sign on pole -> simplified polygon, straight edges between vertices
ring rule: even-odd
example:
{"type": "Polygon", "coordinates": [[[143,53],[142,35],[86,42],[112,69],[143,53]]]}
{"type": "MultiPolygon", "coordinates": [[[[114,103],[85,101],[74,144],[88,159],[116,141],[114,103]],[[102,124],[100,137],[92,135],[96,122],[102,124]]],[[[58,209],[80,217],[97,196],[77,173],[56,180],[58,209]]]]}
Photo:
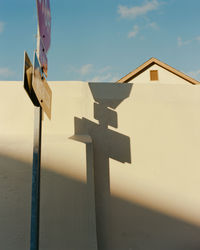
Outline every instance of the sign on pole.
{"type": "Polygon", "coordinates": [[[46,80],[42,75],[41,68],[36,54],[35,52],[34,60],[34,64],[33,81],[33,89],[42,108],[44,112],[45,112],[49,119],[51,119],[51,108],[52,96],[52,92],[46,80]]]}
{"type": "Polygon", "coordinates": [[[26,51],[24,53],[24,69],[23,78],[24,88],[26,91],[33,104],[36,106],[40,106],[40,105],[33,89],[32,83],[33,67],[31,62],[26,51]]]}
{"type": "Polygon", "coordinates": [[[48,0],[37,0],[37,9],[38,17],[39,31],[42,42],[45,48],[45,52],[47,53],[50,47],[51,39],[51,18],[50,5],[50,1],[48,0]]]}
{"type": "Polygon", "coordinates": [[[26,53],[25,52],[24,86],[29,96],[34,104],[35,104],[32,97],[34,93],[38,105],[35,105],[34,139],[33,156],[32,188],[31,213],[31,231],[30,246],[30,250],[39,250],[39,237],[40,215],[40,179],[41,157],[41,147],[42,125],[42,109],[46,113],[49,119],[51,119],[51,107],[52,93],[45,78],[44,77],[43,73],[47,76],[48,63],[46,54],[49,50],[51,39],[51,20],[50,5],[49,0],[36,0],[37,4],[38,22],[38,28],[39,34],[37,40],[37,50],[39,61],[35,52],[34,59],[34,65],[33,67],[26,53]]]}

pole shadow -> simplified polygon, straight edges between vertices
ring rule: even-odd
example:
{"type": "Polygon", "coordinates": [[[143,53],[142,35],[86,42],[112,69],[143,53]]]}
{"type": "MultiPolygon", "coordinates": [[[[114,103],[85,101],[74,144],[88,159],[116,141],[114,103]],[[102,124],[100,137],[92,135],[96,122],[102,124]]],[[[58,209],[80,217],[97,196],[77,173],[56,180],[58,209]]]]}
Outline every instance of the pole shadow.
{"type": "MultiPolygon", "coordinates": [[[[131,163],[130,138],[126,135],[117,132],[107,127],[110,126],[118,129],[118,120],[117,113],[115,110],[125,99],[129,97],[132,88],[132,84],[119,85],[110,83],[89,83],[89,87],[95,102],[94,103],[94,117],[98,122],[98,124],[85,118],[81,118],[75,117],[74,121],[75,129],[75,135],[89,135],[92,140],[94,162],[93,162],[95,199],[96,221],[97,241],[98,249],[108,249],[107,244],[111,235],[110,232],[110,221],[111,217],[110,210],[110,200],[111,196],[110,191],[110,183],[109,160],[110,158],[123,163],[131,163]]],[[[86,182],[91,183],[89,179],[86,182]]]]}

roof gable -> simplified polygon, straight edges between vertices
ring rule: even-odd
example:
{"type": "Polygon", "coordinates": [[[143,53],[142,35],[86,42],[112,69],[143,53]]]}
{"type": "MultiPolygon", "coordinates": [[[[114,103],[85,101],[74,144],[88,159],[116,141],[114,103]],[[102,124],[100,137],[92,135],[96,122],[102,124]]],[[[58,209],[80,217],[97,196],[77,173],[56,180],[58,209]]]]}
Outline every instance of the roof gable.
{"type": "Polygon", "coordinates": [[[200,82],[188,76],[181,72],[166,64],[155,58],[151,58],[143,64],[128,74],[116,82],[121,83],[126,83],[130,81],[143,72],[153,65],[156,64],[168,71],[181,78],[187,81],[192,84],[197,85],[195,84],[200,84],[200,82]]]}

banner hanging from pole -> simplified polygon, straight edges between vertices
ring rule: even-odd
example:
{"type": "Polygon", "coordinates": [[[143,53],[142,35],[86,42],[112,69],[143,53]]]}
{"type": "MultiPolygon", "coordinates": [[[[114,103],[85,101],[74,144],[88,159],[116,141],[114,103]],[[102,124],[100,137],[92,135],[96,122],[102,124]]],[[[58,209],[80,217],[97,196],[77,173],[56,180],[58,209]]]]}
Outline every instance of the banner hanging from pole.
{"type": "Polygon", "coordinates": [[[38,52],[40,64],[46,76],[47,76],[48,66],[47,53],[50,47],[51,41],[51,17],[50,4],[50,0],[36,0],[37,2],[37,9],[38,21],[39,35],[38,40],[39,38],[39,50],[38,52]]]}
{"type": "Polygon", "coordinates": [[[47,78],[48,72],[48,61],[44,46],[42,42],[42,40],[43,39],[39,38],[39,60],[44,73],[46,76],[47,78]]]}
{"type": "Polygon", "coordinates": [[[47,53],[50,47],[51,39],[51,16],[50,5],[50,1],[48,0],[36,0],[37,2],[37,7],[38,21],[40,37],[45,48],[45,52],[47,53]]]}

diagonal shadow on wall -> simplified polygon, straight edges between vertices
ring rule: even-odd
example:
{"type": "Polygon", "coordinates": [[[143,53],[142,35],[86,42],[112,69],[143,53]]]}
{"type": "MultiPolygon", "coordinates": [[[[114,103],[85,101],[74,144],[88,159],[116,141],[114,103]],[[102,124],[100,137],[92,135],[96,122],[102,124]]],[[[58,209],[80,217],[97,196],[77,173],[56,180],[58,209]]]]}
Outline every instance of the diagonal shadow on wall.
{"type": "MultiPolygon", "coordinates": [[[[42,169],[41,212],[40,239],[40,250],[92,250],[88,233],[87,197],[88,187],[85,183],[47,169],[42,169]]],[[[171,217],[135,203],[124,200],[117,197],[110,197],[112,230],[108,245],[105,250],[170,250],[200,250],[200,227],[187,223],[176,218],[171,217]]],[[[0,249],[13,250],[27,250],[29,246],[30,210],[31,188],[31,164],[2,155],[0,155],[0,185],[1,189],[0,196],[0,225],[1,229],[0,238],[0,249]]]]}

